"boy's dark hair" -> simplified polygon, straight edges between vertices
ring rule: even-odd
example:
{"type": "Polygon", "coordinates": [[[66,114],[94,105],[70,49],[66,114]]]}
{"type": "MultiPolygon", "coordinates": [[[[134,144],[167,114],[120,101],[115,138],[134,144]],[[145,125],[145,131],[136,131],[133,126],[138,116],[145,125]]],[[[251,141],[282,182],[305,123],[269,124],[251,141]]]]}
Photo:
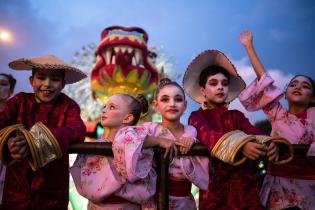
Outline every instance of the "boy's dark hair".
{"type": "Polygon", "coordinates": [[[302,74],[297,74],[299,75],[295,75],[289,82],[288,85],[296,78],[300,76],[305,77],[307,79],[308,79],[312,86],[312,95],[313,101],[312,99],[308,107],[314,107],[315,105],[315,100],[314,102],[315,96],[315,84],[314,80],[310,77],[302,74]]]}
{"type": "Polygon", "coordinates": [[[8,78],[8,80],[10,87],[10,92],[13,93],[16,83],[16,79],[10,74],[0,73],[0,75],[4,76],[8,78]]]}
{"type": "Polygon", "coordinates": [[[139,94],[135,97],[125,94],[121,94],[132,99],[132,101],[130,105],[130,112],[134,117],[133,121],[131,123],[132,127],[134,125],[136,125],[140,118],[142,112],[144,114],[148,112],[149,105],[147,100],[144,95],[140,94],[139,94]]]}
{"type": "Polygon", "coordinates": [[[215,75],[219,73],[222,73],[226,78],[227,76],[228,82],[230,79],[230,75],[228,71],[222,67],[214,65],[206,67],[200,74],[199,79],[199,86],[201,87],[205,87],[207,81],[209,76],[211,76],[215,75]]]}
{"type": "Polygon", "coordinates": [[[182,92],[185,100],[185,94],[184,90],[177,82],[173,81],[168,78],[162,78],[159,83],[159,85],[156,90],[154,96],[155,99],[157,99],[157,95],[158,95],[161,89],[168,85],[173,85],[177,87],[182,91],[182,92]]]}
{"type": "MultiPolygon", "coordinates": [[[[61,72],[61,75],[64,82],[65,79],[65,70],[63,69],[59,69],[61,70],[53,70],[56,71],[61,72]]],[[[34,68],[32,69],[32,73],[31,77],[35,77],[34,76],[37,70],[40,70],[36,68],[34,68]]]]}

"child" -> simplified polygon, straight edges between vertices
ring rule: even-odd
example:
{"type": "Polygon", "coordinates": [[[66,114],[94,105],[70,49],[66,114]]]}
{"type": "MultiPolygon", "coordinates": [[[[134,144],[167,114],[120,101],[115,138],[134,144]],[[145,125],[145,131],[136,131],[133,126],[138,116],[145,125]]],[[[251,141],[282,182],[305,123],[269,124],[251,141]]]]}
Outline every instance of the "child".
{"type": "MultiPolygon", "coordinates": [[[[180,118],[185,110],[187,105],[184,92],[181,86],[174,82],[166,78],[161,80],[155,94],[155,98],[153,102],[153,105],[156,111],[160,113],[162,117],[162,123],[149,122],[142,125],[147,127],[149,131],[149,135],[169,139],[173,141],[180,146],[180,151],[182,154],[186,154],[196,140],[196,129],[191,126],[185,126],[180,122],[180,118]]],[[[209,181],[209,173],[208,158],[194,157],[178,157],[173,159],[169,167],[169,209],[175,210],[184,209],[191,210],[197,208],[193,197],[191,193],[191,183],[202,189],[207,189],[209,181]]]]}
{"type": "Polygon", "coordinates": [[[18,210],[23,209],[67,209],[68,203],[68,183],[69,179],[68,164],[68,147],[70,143],[83,140],[85,136],[85,127],[83,122],[80,117],[80,108],[74,101],[60,92],[66,84],[70,84],[79,81],[87,76],[79,70],[65,63],[61,60],[54,56],[49,55],[27,59],[19,59],[12,61],[9,65],[12,69],[19,70],[32,70],[32,75],[30,78],[30,83],[35,93],[19,93],[7,101],[0,113],[0,146],[1,162],[7,164],[2,205],[2,209],[13,209],[18,210]]]}
{"type": "MultiPolygon", "coordinates": [[[[5,103],[7,100],[12,94],[14,90],[16,82],[16,80],[12,75],[3,73],[0,73],[0,110],[2,109],[5,104],[5,103]]],[[[0,206],[1,204],[4,184],[5,174],[5,167],[0,161],[0,206]]]]}
{"type": "Polygon", "coordinates": [[[16,81],[16,80],[12,75],[3,73],[0,73],[0,110],[4,105],[6,101],[13,93],[15,87],[16,81]]]}
{"type": "MultiPolygon", "coordinates": [[[[156,174],[152,167],[153,153],[153,149],[145,149],[155,145],[150,142],[155,141],[151,138],[147,139],[147,132],[145,127],[130,127],[137,123],[140,117],[141,112],[145,113],[148,109],[148,104],[144,96],[141,95],[136,98],[125,94],[117,94],[110,97],[103,108],[101,118],[101,123],[106,131],[99,142],[113,142],[113,147],[114,159],[102,156],[94,155],[80,155],[74,164],[71,168],[71,173],[78,191],[83,196],[89,199],[88,209],[132,209],[141,209],[141,205],[145,203],[155,195],[156,180],[156,174]],[[133,138],[136,136],[140,138],[133,138]]],[[[169,149],[176,146],[167,140],[159,145],[169,149]]]]}
{"type": "MultiPolygon", "coordinates": [[[[259,200],[259,190],[257,181],[253,171],[249,167],[246,163],[241,165],[247,158],[254,160],[263,155],[266,155],[265,149],[265,145],[254,142],[255,136],[246,134],[262,134],[260,131],[252,126],[242,113],[236,110],[227,110],[227,104],[236,98],[245,85],[244,81],[239,77],[234,66],[222,52],[215,50],[207,50],[199,55],[191,62],[186,71],[183,82],[184,88],[190,97],[202,106],[199,110],[192,112],[189,118],[189,124],[194,126],[197,130],[198,137],[215,158],[211,159],[214,169],[214,173],[207,191],[200,191],[200,202],[199,207],[201,210],[206,209],[262,209],[259,200]]],[[[271,143],[269,156],[272,161],[275,157],[275,144],[271,143]]]]}
{"type": "MultiPolygon", "coordinates": [[[[315,108],[311,106],[315,98],[314,81],[309,77],[302,75],[298,75],[292,78],[287,87],[285,93],[281,91],[273,85],[274,80],[267,74],[256,53],[252,42],[254,37],[251,32],[245,31],[240,34],[240,41],[244,46],[257,76],[257,79],[250,84],[240,95],[240,100],[247,110],[252,111],[261,109],[263,110],[272,126],[272,136],[279,136],[287,138],[293,144],[310,144],[307,156],[315,156],[315,108]],[[288,102],[288,109],[282,107],[279,101],[283,94],[288,102]]],[[[261,202],[269,209],[314,209],[315,203],[315,165],[306,156],[295,156],[293,161],[288,164],[282,166],[270,164],[261,192],[261,202]]]]}

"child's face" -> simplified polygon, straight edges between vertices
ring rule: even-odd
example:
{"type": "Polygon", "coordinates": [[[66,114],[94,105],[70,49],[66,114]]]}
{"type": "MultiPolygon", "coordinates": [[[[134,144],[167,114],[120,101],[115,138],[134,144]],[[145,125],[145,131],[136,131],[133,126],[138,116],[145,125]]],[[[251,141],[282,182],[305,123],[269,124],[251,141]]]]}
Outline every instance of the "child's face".
{"type": "Polygon", "coordinates": [[[2,75],[0,75],[0,101],[3,100],[4,100],[8,99],[11,93],[10,88],[10,84],[7,77],[2,75]]]}
{"type": "Polygon", "coordinates": [[[162,88],[158,94],[156,99],[154,102],[154,106],[156,110],[157,111],[161,114],[162,118],[169,121],[178,121],[185,110],[187,105],[187,103],[185,100],[183,92],[180,88],[174,85],[166,85],[166,86],[162,88]]]}
{"type": "Polygon", "coordinates": [[[64,82],[63,73],[60,71],[54,70],[56,71],[50,71],[44,70],[38,69],[40,70],[36,70],[34,74],[30,79],[31,87],[32,85],[36,98],[38,99],[42,102],[49,102],[53,100],[59,95],[65,84],[64,82]]]}
{"type": "Polygon", "coordinates": [[[129,122],[128,118],[131,114],[130,113],[129,106],[128,106],[130,103],[128,98],[118,94],[110,97],[107,101],[102,110],[101,119],[101,123],[103,127],[112,128],[116,128],[121,126],[125,123],[129,122]]]}
{"type": "Polygon", "coordinates": [[[305,77],[303,76],[297,76],[290,82],[287,88],[287,90],[285,94],[286,98],[287,99],[289,103],[294,103],[302,106],[306,106],[307,107],[310,103],[312,99],[313,89],[311,82],[305,77]]]}
{"type": "Polygon", "coordinates": [[[201,93],[205,98],[208,103],[216,105],[220,105],[224,103],[228,95],[229,87],[229,83],[228,78],[223,75],[222,73],[220,73],[213,75],[209,76],[205,85],[205,87],[201,87],[200,92],[201,90],[201,93]]]}

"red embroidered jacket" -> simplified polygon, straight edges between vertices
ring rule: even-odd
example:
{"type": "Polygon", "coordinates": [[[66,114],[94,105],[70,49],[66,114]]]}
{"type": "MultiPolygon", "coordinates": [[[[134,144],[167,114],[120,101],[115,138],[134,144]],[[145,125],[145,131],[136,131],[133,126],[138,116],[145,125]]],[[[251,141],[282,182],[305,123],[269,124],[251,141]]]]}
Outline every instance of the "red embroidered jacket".
{"type": "Polygon", "coordinates": [[[30,167],[27,161],[17,162],[7,167],[4,188],[4,192],[2,205],[2,209],[26,210],[33,209],[42,209],[49,210],[62,209],[66,210],[68,205],[69,177],[69,172],[68,147],[70,143],[78,141],[83,141],[85,137],[85,126],[80,116],[80,109],[77,103],[62,93],[53,102],[47,103],[36,103],[34,93],[20,93],[8,100],[5,106],[0,113],[0,129],[15,124],[23,124],[28,130],[37,122],[41,121],[48,127],[58,141],[63,154],[62,158],[52,162],[35,172],[30,167]]]}
{"type": "MultiPolygon", "coordinates": [[[[232,166],[219,160],[213,157],[212,162],[215,171],[210,176],[210,183],[207,191],[201,191],[199,199],[199,210],[220,209],[256,209],[262,209],[259,199],[259,187],[253,170],[249,167],[248,162],[246,162],[239,166],[232,166]]],[[[191,113],[189,120],[189,124],[194,126],[197,130],[199,140],[207,147],[210,152],[221,136],[228,132],[235,130],[241,130],[248,134],[263,134],[261,131],[251,125],[247,118],[240,111],[234,110],[229,110],[223,106],[209,110],[204,110],[200,109],[191,113]]]]}

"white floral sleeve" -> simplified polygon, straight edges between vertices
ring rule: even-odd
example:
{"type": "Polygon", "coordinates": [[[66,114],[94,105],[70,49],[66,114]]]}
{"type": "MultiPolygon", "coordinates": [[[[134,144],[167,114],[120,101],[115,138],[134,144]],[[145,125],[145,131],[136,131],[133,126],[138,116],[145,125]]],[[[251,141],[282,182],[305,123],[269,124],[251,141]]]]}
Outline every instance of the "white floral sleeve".
{"type": "Polygon", "coordinates": [[[118,172],[126,179],[130,182],[134,182],[138,180],[147,177],[152,167],[153,153],[153,149],[143,149],[143,144],[145,139],[148,134],[148,128],[145,126],[132,126],[126,127],[119,130],[115,137],[113,144],[114,162],[118,172]]]}
{"type": "Polygon", "coordinates": [[[261,109],[264,111],[270,122],[274,120],[283,108],[279,102],[280,99],[283,95],[282,91],[278,87],[274,86],[274,80],[266,73],[258,80],[256,79],[241,92],[238,98],[247,111],[256,111],[261,109]]]}

